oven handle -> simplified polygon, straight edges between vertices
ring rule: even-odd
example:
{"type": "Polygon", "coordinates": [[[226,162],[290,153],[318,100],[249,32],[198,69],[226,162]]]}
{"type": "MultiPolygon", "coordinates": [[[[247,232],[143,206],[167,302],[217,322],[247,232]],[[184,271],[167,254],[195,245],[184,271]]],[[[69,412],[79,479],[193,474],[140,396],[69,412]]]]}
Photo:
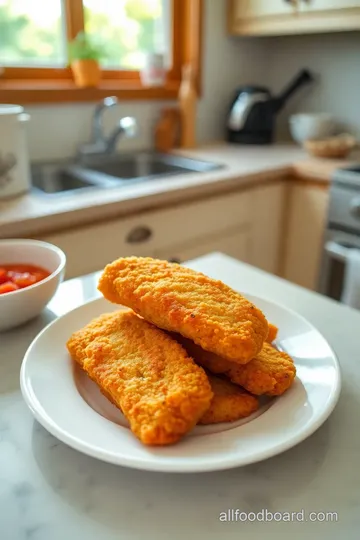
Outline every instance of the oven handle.
{"type": "Polygon", "coordinates": [[[336,259],[345,263],[348,258],[348,253],[353,249],[357,249],[356,245],[352,248],[347,248],[343,246],[337,242],[333,241],[328,241],[325,245],[325,251],[335,259],[336,259]]]}

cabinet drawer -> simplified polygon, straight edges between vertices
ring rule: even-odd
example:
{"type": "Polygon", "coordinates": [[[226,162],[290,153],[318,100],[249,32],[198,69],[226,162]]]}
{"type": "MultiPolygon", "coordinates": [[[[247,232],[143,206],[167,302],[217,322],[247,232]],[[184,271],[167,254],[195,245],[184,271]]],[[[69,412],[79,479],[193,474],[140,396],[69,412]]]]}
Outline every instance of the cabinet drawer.
{"type": "Polygon", "coordinates": [[[177,244],[187,243],[193,239],[213,234],[218,234],[222,231],[251,224],[251,208],[253,197],[251,191],[224,195],[198,202],[185,204],[180,206],[151,213],[143,216],[144,222],[152,228],[154,245],[159,249],[177,244]]]}
{"type": "Polygon", "coordinates": [[[73,230],[74,231],[48,235],[41,238],[43,240],[56,245],[64,251],[67,257],[66,274],[67,279],[90,273],[96,271],[101,270],[106,264],[119,257],[135,255],[138,256],[152,256],[151,248],[146,242],[142,243],[129,243],[127,240],[128,235],[133,231],[140,228],[140,224],[136,224],[127,226],[121,221],[112,221],[105,223],[73,230]]]}
{"type": "Polygon", "coordinates": [[[179,246],[174,246],[165,250],[154,252],[157,258],[181,263],[207,254],[215,251],[223,253],[244,262],[249,262],[250,254],[251,234],[249,230],[234,230],[223,234],[222,236],[201,238],[195,244],[179,246]]]}
{"type": "Polygon", "coordinates": [[[251,197],[249,193],[236,193],[154,212],[149,212],[130,217],[82,227],[69,231],[47,235],[40,238],[59,246],[66,254],[68,259],[66,277],[73,277],[101,269],[107,263],[119,257],[135,255],[140,256],[154,256],[154,252],[173,245],[189,243],[195,238],[213,234],[226,229],[247,224],[250,220],[251,214],[251,197]]]}

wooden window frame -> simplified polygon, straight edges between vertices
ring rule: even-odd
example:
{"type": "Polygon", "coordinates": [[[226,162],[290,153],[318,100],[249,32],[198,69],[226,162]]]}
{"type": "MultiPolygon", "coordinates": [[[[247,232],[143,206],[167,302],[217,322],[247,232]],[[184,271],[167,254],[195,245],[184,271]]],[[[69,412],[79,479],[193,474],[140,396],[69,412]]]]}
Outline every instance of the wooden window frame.
{"type": "MultiPolygon", "coordinates": [[[[94,101],[104,98],[110,94],[124,100],[165,99],[175,99],[178,94],[181,79],[182,65],[190,63],[195,67],[197,90],[201,94],[201,66],[202,42],[203,0],[172,0],[173,19],[172,24],[172,66],[167,75],[167,80],[165,85],[161,87],[144,87],[141,83],[139,72],[123,70],[103,70],[101,84],[95,88],[78,88],[74,84],[70,67],[59,68],[21,67],[4,67],[0,75],[0,102],[5,103],[32,104],[86,101],[94,101]]],[[[65,8],[67,35],[68,41],[72,40],[84,27],[84,17],[82,0],[65,0],[65,8]]]]}

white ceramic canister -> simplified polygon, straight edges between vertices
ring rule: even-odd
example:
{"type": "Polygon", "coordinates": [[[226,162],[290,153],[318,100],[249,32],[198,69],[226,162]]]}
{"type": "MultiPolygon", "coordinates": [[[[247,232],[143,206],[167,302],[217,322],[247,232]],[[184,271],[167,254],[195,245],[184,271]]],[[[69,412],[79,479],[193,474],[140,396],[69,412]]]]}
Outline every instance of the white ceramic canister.
{"type": "Polygon", "coordinates": [[[141,71],[141,80],[143,85],[149,87],[163,86],[166,82],[166,74],[165,59],[163,54],[157,53],[149,53],[145,55],[145,61],[143,69],[141,71]]]}
{"type": "Polygon", "coordinates": [[[17,105],[0,104],[0,199],[10,198],[21,194],[29,190],[31,185],[30,176],[30,168],[27,144],[26,131],[26,123],[29,121],[30,117],[21,106],[17,105]]]}

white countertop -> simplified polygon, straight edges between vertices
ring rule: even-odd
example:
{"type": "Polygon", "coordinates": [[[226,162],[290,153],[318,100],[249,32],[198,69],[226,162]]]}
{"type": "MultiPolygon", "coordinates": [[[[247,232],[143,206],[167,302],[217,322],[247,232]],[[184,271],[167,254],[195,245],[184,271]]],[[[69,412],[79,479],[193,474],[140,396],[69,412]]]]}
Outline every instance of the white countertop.
{"type": "Polygon", "coordinates": [[[320,540],[358,540],[360,525],[360,466],[360,434],[358,418],[360,390],[359,343],[357,332],[360,327],[360,313],[337,303],[222,255],[213,254],[192,262],[189,266],[222,280],[235,288],[285,304],[308,318],[324,335],[338,355],[342,369],[343,387],[339,403],[328,421],[309,439],[283,454],[258,464],[223,472],[188,475],[161,474],[136,471],[106,464],[81,454],[59,442],[34,421],[21,396],[19,388],[19,372],[22,358],[31,341],[46,323],[94,296],[96,292],[96,275],[65,282],[43,316],[23,327],[0,336],[0,540],[130,540],[237,539],[302,540],[306,538],[320,540]],[[273,512],[338,512],[338,522],[295,523],[257,522],[219,522],[219,514],[230,509],[256,513],[264,509],[273,512]]]}
{"type": "Polygon", "coordinates": [[[184,200],[200,196],[205,196],[227,189],[234,189],[260,182],[288,177],[291,174],[328,183],[333,170],[346,163],[345,161],[325,160],[311,158],[298,146],[281,144],[270,146],[242,146],[218,143],[193,150],[178,152],[182,155],[223,165],[223,168],[205,173],[195,173],[166,177],[142,183],[131,183],[127,186],[109,189],[90,189],[70,194],[62,194],[58,196],[47,196],[30,193],[14,199],[0,202],[0,238],[22,236],[29,236],[82,224],[143,211],[154,207],[177,203],[184,200]]]}

